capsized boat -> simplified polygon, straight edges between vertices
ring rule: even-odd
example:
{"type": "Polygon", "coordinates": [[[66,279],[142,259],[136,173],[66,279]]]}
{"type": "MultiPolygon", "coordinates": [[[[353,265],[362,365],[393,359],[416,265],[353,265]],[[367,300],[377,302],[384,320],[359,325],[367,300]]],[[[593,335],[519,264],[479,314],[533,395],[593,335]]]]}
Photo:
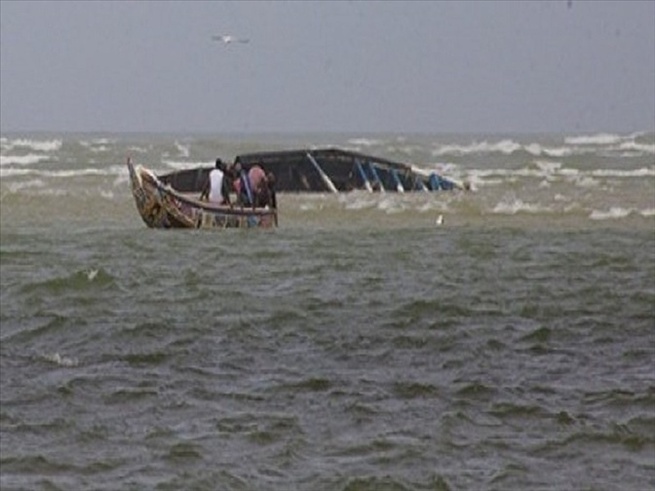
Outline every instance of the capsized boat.
{"type": "MultiPolygon", "coordinates": [[[[250,153],[238,155],[233,163],[240,163],[245,171],[257,164],[267,173],[272,172],[275,176],[275,192],[324,192],[337,193],[355,190],[400,192],[423,191],[445,191],[459,189],[467,189],[466,185],[440,175],[435,172],[412,165],[343,149],[329,148],[286,150],[250,153]]],[[[186,192],[199,192],[211,168],[179,170],[161,177],[162,181],[170,184],[176,189],[186,192]]]]}
{"type": "Polygon", "coordinates": [[[277,208],[260,208],[220,205],[200,200],[200,194],[211,169],[203,169],[196,172],[198,179],[193,186],[176,187],[175,173],[159,176],[149,169],[140,165],[134,165],[128,157],[127,163],[132,191],[140,216],[149,228],[250,228],[254,227],[269,228],[277,225],[277,208]]]}

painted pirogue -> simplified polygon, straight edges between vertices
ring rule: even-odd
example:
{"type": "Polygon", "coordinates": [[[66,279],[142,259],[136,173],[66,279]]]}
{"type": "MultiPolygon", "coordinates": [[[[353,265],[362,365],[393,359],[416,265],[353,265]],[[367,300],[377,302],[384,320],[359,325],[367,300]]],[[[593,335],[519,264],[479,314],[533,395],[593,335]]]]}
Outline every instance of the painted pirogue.
{"type": "MultiPolygon", "coordinates": [[[[151,228],[210,228],[214,229],[231,228],[269,228],[277,225],[277,208],[258,208],[215,204],[200,199],[203,183],[199,183],[197,189],[177,188],[170,184],[171,175],[158,177],[150,170],[140,165],[135,166],[128,158],[127,163],[132,191],[138,211],[144,222],[151,228]]],[[[204,175],[205,182],[209,170],[204,175]]]]}

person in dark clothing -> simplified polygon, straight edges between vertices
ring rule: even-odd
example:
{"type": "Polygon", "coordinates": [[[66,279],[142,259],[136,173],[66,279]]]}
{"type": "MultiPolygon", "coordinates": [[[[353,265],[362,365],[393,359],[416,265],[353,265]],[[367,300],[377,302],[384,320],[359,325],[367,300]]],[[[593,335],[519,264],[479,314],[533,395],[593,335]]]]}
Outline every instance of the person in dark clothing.
{"type": "Polygon", "coordinates": [[[234,176],[233,186],[236,196],[237,204],[241,206],[253,206],[255,205],[253,193],[250,180],[247,172],[242,167],[240,162],[236,161],[232,167],[232,172],[234,176]]]}
{"type": "Polygon", "coordinates": [[[267,203],[272,209],[277,209],[276,192],[275,186],[276,184],[276,179],[274,173],[269,171],[266,176],[267,180],[267,191],[268,195],[267,199],[268,203],[267,203]]]}

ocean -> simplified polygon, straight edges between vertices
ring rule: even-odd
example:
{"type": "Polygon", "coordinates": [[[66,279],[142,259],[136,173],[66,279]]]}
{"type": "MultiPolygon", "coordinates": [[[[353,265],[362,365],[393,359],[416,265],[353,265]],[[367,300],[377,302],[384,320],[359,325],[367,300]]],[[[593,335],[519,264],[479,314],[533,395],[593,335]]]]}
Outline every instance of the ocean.
{"type": "Polygon", "coordinates": [[[0,489],[4,490],[635,490],[655,489],[655,133],[542,135],[298,135],[68,134],[2,134],[0,140],[0,489]],[[418,165],[473,186],[471,192],[297,194],[279,195],[279,228],[271,230],[151,230],[140,220],[129,187],[126,157],[160,172],[232,160],[239,152],[336,146],[418,165]]]}

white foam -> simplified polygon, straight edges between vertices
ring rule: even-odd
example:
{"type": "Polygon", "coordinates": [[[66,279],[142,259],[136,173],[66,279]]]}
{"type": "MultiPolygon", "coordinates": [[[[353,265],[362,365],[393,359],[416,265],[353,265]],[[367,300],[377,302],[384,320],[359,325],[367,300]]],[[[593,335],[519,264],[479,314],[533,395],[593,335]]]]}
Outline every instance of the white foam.
{"type": "Polygon", "coordinates": [[[568,168],[563,168],[559,173],[560,175],[570,177],[574,177],[580,175],[580,170],[576,169],[568,168]]]}
{"type": "Polygon", "coordinates": [[[25,155],[0,155],[0,166],[17,165],[25,166],[28,165],[36,164],[43,161],[51,159],[49,156],[41,154],[27,154],[25,155]]]}
{"type": "Polygon", "coordinates": [[[598,133],[600,134],[569,137],[565,138],[565,143],[572,145],[607,145],[616,144],[622,140],[622,137],[620,135],[604,133],[598,133]]]}
{"type": "Polygon", "coordinates": [[[627,141],[619,144],[619,149],[623,151],[628,151],[627,156],[632,156],[636,154],[636,156],[643,154],[655,154],[655,144],[648,144],[638,143],[634,141],[627,141]]]}
{"type": "Polygon", "coordinates": [[[123,166],[115,165],[103,168],[89,168],[74,170],[71,169],[54,171],[31,168],[10,168],[0,167],[0,177],[32,175],[44,177],[57,178],[69,178],[93,175],[96,176],[124,176],[127,171],[123,166]]]}
{"type": "Polygon", "coordinates": [[[520,199],[511,199],[499,202],[492,210],[493,213],[514,215],[521,212],[536,213],[552,211],[551,208],[536,204],[525,203],[520,199]]]}
{"type": "Polygon", "coordinates": [[[573,155],[573,150],[568,147],[557,147],[555,148],[544,148],[543,153],[548,156],[558,158],[569,156],[573,155]]]}
{"type": "Polygon", "coordinates": [[[90,141],[80,140],[79,144],[94,153],[106,152],[110,150],[110,146],[115,142],[109,140],[105,138],[95,139],[90,141]]]}
{"type": "Polygon", "coordinates": [[[346,142],[352,145],[360,146],[369,147],[382,144],[383,143],[379,140],[375,139],[363,138],[352,138],[354,139],[350,139],[346,142]]]}
{"type": "Polygon", "coordinates": [[[478,177],[504,177],[512,180],[521,177],[525,178],[528,177],[545,177],[554,175],[553,172],[543,170],[543,169],[522,168],[520,169],[485,169],[487,170],[478,169],[471,172],[478,177]]]}
{"type": "Polygon", "coordinates": [[[109,172],[106,170],[94,168],[84,168],[86,169],[72,170],[48,171],[38,172],[36,173],[47,177],[64,178],[78,177],[80,176],[97,175],[101,176],[108,175],[113,175],[113,172],[109,172]]]}
{"type": "Polygon", "coordinates": [[[375,200],[358,198],[354,200],[346,202],[345,209],[352,210],[358,210],[375,207],[376,202],[375,200]]]}
{"type": "Polygon", "coordinates": [[[17,139],[9,140],[4,137],[0,143],[3,150],[11,150],[15,148],[27,148],[35,151],[46,152],[51,152],[59,150],[62,145],[62,140],[59,139],[47,140],[17,139]]]}
{"type": "Polygon", "coordinates": [[[0,178],[28,175],[36,172],[32,169],[22,169],[10,168],[0,167],[0,178]]]}
{"type": "Polygon", "coordinates": [[[190,150],[189,145],[183,145],[175,141],[175,145],[178,151],[180,157],[187,158],[190,156],[190,150]]]}
{"type": "Polygon", "coordinates": [[[421,151],[421,147],[417,145],[412,145],[406,144],[408,145],[394,146],[390,146],[386,147],[385,152],[390,154],[397,153],[402,153],[410,158],[417,153],[421,151]]]}
{"type": "Polygon", "coordinates": [[[113,140],[106,138],[97,138],[95,139],[90,140],[92,141],[80,140],[79,143],[81,145],[87,147],[99,145],[100,146],[104,146],[109,145],[115,142],[115,140],[113,140]]]}
{"type": "Polygon", "coordinates": [[[377,208],[384,211],[388,214],[392,214],[402,212],[405,208],[402,202],[397,200],[390,197],[391,198],[384,198],[379,201],[377,205],[377,208]]]}
{"type": "Polygon", "coordinates": [[[47,354],[43,356],[45,360],[56,364],[63,367],[74,367],[78,365],[78,360],[74,358],[62,356],[56,352],[52,354],[47,354]]]}
{"type": "Polygon", "coordinates": [[[108,146],[104,145],[99,145],[101,146],[96,146],[90,147],[90,151],[94,153],[101,153],[110,151],[110,149],[108,146]]]}
{"type": "Polygon", "coordinates": [[[182,170],[191,169],[199,167],[203,167],[207,168],[209,167],[213,167],[213,162],[201,161],[192,162],[188,161],[167,160],[163,160],[162,163],[166,165],[166,166],[175,170],[182,170]]]}
{"type": "Polygon", "coordinates": [[[626,217],[631,214],[634,210],[629,208],[615,207],[611,207],[608,211],[594,210],[590,213],[589,219],[596,220],[617,219],[626,217]]]}
{"type": "Polygon", "coordinates": [[[600,169],[594,170],[590,172],[592,176],[599,177],[651,177],[655,176],[655,167],[651,168],[643,168],[631,170],[605,169],[600,169]]]}
{"type": "Polygon", "coordinates": [[[130,152],[134,152],[144,154],[148,152],[148,149],[143,147],[135,146],[131,146],[127,148],[130,152]]]}
{"type": "Polygon", "coordinates": [[[577,186],[581,187],[586,188],[598,187],[600,184],[598,180],[588,176],[575,176],[569,181],[577,186]]]}
{"type": "Polygon", "coordinates": [[[449,162],[435,162],[426,164],[424,167],[413,166],[413,170],[421,170],[421,174],[427,178],[433,171],[439,175],[446,177],[446,176],[450,177],[460,172],[460,166],[456,164],[449,162]]]}
{"type": "Polygon", "coordinates": [[[420,213],[436,211],[445,212],[449,211],[449,207],[447,202],[439,200],[429,200],[421,204],[416,207],[416,211],[420,212],[420,213]]]}
{"type": "Polygon", "coordinates": [[[598,184],[597,178],[630,178],[655,177],[655,167],[649,168],[645,167],[630,170],[612,169],[598,169],[586,171],[563,166],[560,162],[542,161],[534,161],[535,168],[525,167],[517,169],[498,168],[484,169],[473,169],[468,171],[467,180],[478,185],[496,185],[508,182],[514,182],[522,178],[545,178],[551,180],[558,177],[563,178],[578,185],[586,186],[598,184]]]}
{"type": "Polygon", "coordinates": [[[495,178],[497,179],[492,178],[495,174],[487,174],[486,171],[475,169],[476,170],[471,170],[468,174],[467,180],[470,184],[473,189],[479,189],[483,186],[495,186],[503,184],[505,182],[503,179],[495,178]]]}
{"type": "Polygon", "coordinates": [[[323,205],[319,203],[302,203],[300,206],[300,210],[303,211],[312,211],[321,210],[323,209],[323,205]]]}
{"type": "Polygon", "coordinates": [[[544,161],[534,161],[535,165],[543,172],[548,174],[552,174],[561,169],[562,167],[562,162],[544,161]]]}
{"type": "Polygon", "coordinates": [[[486,141],[478,142],[474,142],[469,145],[455,145],[453,144],[443,145],[432,151],[432,156],[440,156],[449,154],[462,155],[485,153],[501,153],[507,155],[509,155],[516,151],[520,150],[522,146],[510,139],[506,139],[495,143],[490,143],[486,141]]]}
{"type": "Polygon", "coordinates": [[[525,150],[529,153],[535,156],[539,156],[544,155],[559,158],[572,155],[574,151],[569,147],[557,147],[553,148],[545,147],[537,143],[532,143],[525,146],[525,150]]]}

